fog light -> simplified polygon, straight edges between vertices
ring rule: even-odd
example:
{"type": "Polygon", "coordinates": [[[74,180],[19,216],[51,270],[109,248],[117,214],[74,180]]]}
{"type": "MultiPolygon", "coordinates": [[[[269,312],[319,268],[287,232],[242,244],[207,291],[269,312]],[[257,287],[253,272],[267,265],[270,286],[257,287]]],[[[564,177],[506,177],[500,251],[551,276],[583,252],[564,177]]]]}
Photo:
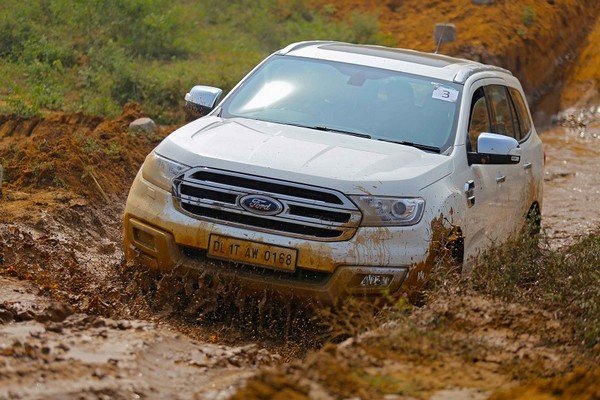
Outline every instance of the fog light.
{"type": "Polygon", "coordinates": [[[382,274],[366,274],[360,282],[360,286],[365,287],[374,287],[389,286],[392,280],[392,275],[382,274]]]}
{"type": "Polygon", "coordinates": [[[133,230],[134,241],[142,245],[151,250],[155,251],[156,249],[155,239],[154,236],[149,233],[134,227],[133,230]]]}

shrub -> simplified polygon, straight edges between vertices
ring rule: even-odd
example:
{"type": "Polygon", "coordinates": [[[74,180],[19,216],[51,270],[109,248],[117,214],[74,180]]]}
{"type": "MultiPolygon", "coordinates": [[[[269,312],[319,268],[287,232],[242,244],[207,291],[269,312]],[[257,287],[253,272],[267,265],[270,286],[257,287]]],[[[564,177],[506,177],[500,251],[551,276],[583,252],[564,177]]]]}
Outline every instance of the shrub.
{"type": "Polygon", "coordinates": [[[527,27],[531,26],[535,18],[536,14],[534,9],[530,6],[525,6],[523,10],[522,16],[522,20],[523,24],[527,27]]]}
{"type": "Polygon", "coordinates": [[[20,115],[32,115],[40,109],[59,109],[114,116],[127,101],[139,101],[152,116],[166,122],[179,118],[182,99],[186,91],[195,84],[207,84],[222,87],[226,92],[260,60],[273,51],[295,41],[318,39],[330,39],[357,42],[384,43],[390,38],[380,37],[377,16],[357,13],[346,22],[332,22],[332,9],[317,10],[304,0],[284,2],[276,0],[197,1],[187,0],[100,0],[96,1],[36,0],[25,2],[17,0],[4,0],[0,10],[0,71],[12,74],[3,87],[18,86],[19,96],[14,96],[8,91],[0,95],[12,95],[3,108],[20,115]]]}

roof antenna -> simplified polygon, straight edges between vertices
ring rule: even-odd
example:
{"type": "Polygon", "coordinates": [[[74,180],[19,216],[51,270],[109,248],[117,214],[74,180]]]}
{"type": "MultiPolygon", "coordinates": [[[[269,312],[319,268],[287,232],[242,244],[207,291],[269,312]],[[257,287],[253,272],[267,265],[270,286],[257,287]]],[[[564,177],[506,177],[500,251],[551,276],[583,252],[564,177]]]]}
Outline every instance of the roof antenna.
{"type": "Polygon", "coordinates": [[[439,35],[439,39],[438,39],[436,48],[434,53],[437,54],[440,48],[442,41],[444,37],[444,35],[447,25],[445,24],[444,23],[443,28],[441,34],[439,35]]]}
{"type": "Polygon", "coordinates": [[[442,44],[445,43],[454,41],[456,38],[456,26],[453,24],[443,23],[439,23],[435,25],[434,32],[434,37],[437,43],[436,47],[435,54],[438,54],[442,44]],[[446,37],[446,31],[448,28],[448,34],[446,37]]]}

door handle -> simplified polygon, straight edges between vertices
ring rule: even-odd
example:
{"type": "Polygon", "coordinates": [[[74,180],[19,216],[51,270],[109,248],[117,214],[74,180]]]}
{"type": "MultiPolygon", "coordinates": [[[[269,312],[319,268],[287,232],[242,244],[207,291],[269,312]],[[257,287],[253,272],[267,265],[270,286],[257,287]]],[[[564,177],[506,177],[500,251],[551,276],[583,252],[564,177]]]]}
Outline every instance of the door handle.
{"type": "Polygon", "coordinates": [[[506,178],[506,176],[499,176],[497,177],[496,178],[496,182],[499,183],[505,182],[506,178]]]}
{"type": "Polygon", "coordinates": [[[473,206],[475,203],[475,184],[473,180],[470,180],[465,183],[464,187],[464,191],[467,199],[467,204],[469,208],[473,206]]]}
{"type": "Polygon", "coordinates": [[[532,163],[530,162],[524,164],[524,169],[527,170],[531,169],[532,167],[532,163]]]}

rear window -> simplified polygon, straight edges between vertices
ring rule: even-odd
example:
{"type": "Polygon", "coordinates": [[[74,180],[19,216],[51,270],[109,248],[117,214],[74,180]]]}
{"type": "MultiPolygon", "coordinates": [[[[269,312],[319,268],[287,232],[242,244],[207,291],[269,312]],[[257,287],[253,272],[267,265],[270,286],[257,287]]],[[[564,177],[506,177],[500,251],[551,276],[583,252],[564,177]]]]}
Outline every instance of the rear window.
{"type": "Polygon", "coordinates": [[[531,130],[532,125],[529,116],[525,102],[519,91],[513,87],[509,88],[510,95],[517,113],[519,129],[520,131],[520,138],[523,139],[528,136],[531,130]]]}

